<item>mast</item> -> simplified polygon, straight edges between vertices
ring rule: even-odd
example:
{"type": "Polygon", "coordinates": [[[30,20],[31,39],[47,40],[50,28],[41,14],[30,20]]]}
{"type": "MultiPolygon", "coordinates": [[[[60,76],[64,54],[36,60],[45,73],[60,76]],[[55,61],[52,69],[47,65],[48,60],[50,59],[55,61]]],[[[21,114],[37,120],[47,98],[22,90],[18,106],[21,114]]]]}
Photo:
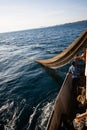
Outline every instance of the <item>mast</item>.
{"type": "MultiPolygon", "coordinates": [[[[86,82],[86,102],[87,100],[87,47],[86,50],[86,61],[85,70],[86,82]]],[[[87,118],[86,116],[85,125],[86,127],[87,125],[87,118]]],[[[86,111],[87,113],[87,109],[86,107],[86,111]]]]}

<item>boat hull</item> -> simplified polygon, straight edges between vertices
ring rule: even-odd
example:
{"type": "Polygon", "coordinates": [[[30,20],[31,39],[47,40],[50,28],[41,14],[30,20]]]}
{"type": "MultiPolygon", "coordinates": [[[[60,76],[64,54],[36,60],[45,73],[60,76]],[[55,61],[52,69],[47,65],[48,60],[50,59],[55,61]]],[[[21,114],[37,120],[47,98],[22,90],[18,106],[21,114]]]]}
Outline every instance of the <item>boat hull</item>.
{"type": "Polygon", "coordinates": [[[66,77],[61,88],[59,93],[56,99],[53,111],[52,112],[51,116],[49,120],[48,125],[46,130],[58,130],[58,129],[60,122],[62,114],[66,114],[68,117],[71,108],[70,108],[72,104],[71,105],[72,101],[72,79],[70,75],[68,78],[66,77]]]}

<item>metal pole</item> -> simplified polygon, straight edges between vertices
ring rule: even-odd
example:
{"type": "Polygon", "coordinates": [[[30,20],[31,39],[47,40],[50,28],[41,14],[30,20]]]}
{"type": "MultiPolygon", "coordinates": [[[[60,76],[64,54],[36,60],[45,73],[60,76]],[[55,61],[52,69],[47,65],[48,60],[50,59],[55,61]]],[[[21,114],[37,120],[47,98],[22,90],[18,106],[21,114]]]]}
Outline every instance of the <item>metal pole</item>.
{"type": "Polygon", "coordinates": [[[85,70],[86,82],[86,101],[87,99],[87,48],[86,51],[86,61],[85,70]]]}
{"type": "MultiPolygon", "coordinates": [[[[87,48],[86,51],[86,61],[85,70],[86,82],[86,101],[87,99],[87,48]]],[[[86,128],[87,126],[87,118],[86,116],[85,123],[86,128]]],[[[86,107],[86,111],[87,113],[87,109],[86,107]]]]}

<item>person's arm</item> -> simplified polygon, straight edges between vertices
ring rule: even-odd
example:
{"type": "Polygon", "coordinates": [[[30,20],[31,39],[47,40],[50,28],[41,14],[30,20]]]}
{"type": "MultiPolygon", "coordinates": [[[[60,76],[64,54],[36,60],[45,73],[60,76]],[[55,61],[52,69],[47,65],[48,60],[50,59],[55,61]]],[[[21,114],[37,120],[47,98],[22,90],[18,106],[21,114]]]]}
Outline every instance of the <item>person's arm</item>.
{"type": "Polygon", "coordinates": [[[82,60],[86,61],[86,50],[85,49],[83,53],[81,54],[83,55],[75,56],[76,59],[84,59],[82,60]]]}
{"type": "Polygon", "coordinates": [[[67,78],[72,74],[68,72],[66,75],[67,78]]]}
{"type": "Polygon", "coordinates": [[[67,72],[66,77],[68,77],[73,74],[71,72],[71,68],[70,66],[68,73],[67,72]]]}
{"type": "Polygon", "coordinates": [[[83,53],[82,55],[76,56],[75,55],[75,59],[81,59],[83,57],[83,53]]]}

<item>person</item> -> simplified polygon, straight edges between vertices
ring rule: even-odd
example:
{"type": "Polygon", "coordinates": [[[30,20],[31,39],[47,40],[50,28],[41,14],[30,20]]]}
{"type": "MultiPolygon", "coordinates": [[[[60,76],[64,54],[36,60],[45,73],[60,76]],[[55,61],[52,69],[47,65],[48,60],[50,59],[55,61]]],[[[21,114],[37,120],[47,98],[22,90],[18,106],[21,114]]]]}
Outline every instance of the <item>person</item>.
{"type": "Polygon", "coordinates": [[[75,56],[75,59],[79,60],[77,59],[82,59],[84,62],[84,72],[86,73],[84,73],[87,79],[87,56],[86,58],[87,53],[87,49],[85,48],[82,54],[78,56],[75,56]]]}
{"type": "Polygon", "coordinates": [[[66,76],[68,77],[70,74],[72,77],[72,93],[74,101],[75,103],[77,96],[77,92],[79,84],[79,81],[80,71],[78,67],[78,63],[75,59],[72,63],[66,76]]]}
{"type": "MultiPolygon", "coordinates": [[[[75,57],[75,59],[82,59],[84,62],[84,66],[85,70],[83,71],[85,71],[86,81],[87,81],[87,48],[85,48],[82,54],[78,56],[75,57]]],[[[87,96],[86,94],[86,98],[87,100],[87,96]]],[[[86,84],[87,87],[87,82],[86,84]]],[[[87,92],[87,89],[86,90],[87,92]]]]}

